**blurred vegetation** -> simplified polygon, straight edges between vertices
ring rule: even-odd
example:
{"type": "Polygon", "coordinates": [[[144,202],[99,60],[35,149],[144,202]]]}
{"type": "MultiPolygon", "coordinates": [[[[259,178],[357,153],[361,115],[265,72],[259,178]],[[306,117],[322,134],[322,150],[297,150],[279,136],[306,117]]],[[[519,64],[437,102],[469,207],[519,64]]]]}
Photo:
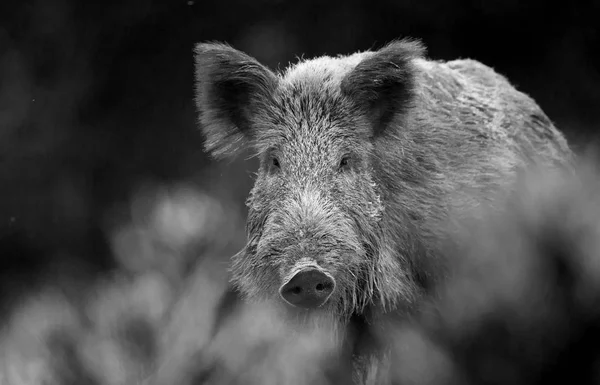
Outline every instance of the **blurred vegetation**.
{"type": "MultiPolygon", "coordinates": [[[[72,0],[26,0],[0,3],[0,303],[3,331],[0,347],[0,384],[10,377],[10,383],[44,383],[42,377],[18,380],[21,370],[31,376],[49,372],[44,365],[65,369],[61,378],[82,378],[83,374],[71,373],[74,357],[61,364],[51,351],[40,347],[39,333],[51,335],[58,325],[70,324],[70,332],[53,338],[54,348],[78,358],[82,366],[95,368],[86,383],[129,383],[148,367],[158,348],[126,341],[151,341],[157,324],[180,295],[185,279],[193,272],[210,271],[214,279],[223,274],[227,259],[244,244],[244,201],[251,184],[256,161],[237,160],[215,163],[202,152],[202,138],[197,128],[193,95],[192,47],[196,42],[211,40],[226,41],[274,68],[282,68],[300,56],[346,53],[380,46],[396,37],[421,37],[432,59],[469,57],[481,60],[507,76],[518,88],[534,97],[576,148],[596,140],[596,127],[600,127],[600,38],[597,22],[600,11],[599,0],[565,2],[531,1],[414,0],[394,1],[294,1],[276,0],[234,1],[172,0],[83,2],[72,0]],[[134,369],[116,370],[118,360],[135,360],[134,369]],[[208,270],[193,268],[199,263],[209,263],[208,270]]],[[[191,296],[197,309],[212,304],[191,296]]]]}

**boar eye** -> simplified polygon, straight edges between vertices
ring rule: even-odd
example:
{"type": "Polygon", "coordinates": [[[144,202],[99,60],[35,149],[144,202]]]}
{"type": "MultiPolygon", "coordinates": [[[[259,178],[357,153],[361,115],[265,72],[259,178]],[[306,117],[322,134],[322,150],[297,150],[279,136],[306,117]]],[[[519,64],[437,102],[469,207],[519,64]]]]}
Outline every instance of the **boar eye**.
{"type": "Polygon", "coordinates": [[[280,164],[278,159],[276,157],[272,157],[271,162],[273,167],[278,169],[280,168],[280,164]]]}
{"type": "Polygon", "coordinates": [[[342,171],[346,170],[349,166],[350,161],[350,157],[348,155],[344,155],[340,161],[339,166],[339,170],[342,171]]]}

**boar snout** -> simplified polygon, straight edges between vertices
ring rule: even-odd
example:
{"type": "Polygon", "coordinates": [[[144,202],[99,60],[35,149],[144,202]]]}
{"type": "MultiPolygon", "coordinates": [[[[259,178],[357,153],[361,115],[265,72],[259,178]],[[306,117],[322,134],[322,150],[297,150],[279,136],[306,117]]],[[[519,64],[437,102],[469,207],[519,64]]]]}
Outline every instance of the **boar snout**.
{"type": "Polygon", "coordinates": [[[319,307],[325,304],[335,289],[335,281],[332,276],[319,268],[311,267],[307,267],[297,272],[285,283],[281,287],[279,291],[282,298],[288,303],[294,306],[302,308],[310,309],[319,307]]]}

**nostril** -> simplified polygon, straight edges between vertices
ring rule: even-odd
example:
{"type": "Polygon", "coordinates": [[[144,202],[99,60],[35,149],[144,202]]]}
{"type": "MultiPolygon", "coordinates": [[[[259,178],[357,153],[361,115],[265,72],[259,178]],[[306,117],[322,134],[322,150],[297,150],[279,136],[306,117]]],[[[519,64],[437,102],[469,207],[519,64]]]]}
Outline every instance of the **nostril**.
{"type": "Polygon", "coordinates": [[[325,291],[331,292],[332,291],[334,286],[333,282],[321,282],[316,285],[315,289],[320,292],[325,291]]]}
{"type": "Polygon", "coordinates": [[[290,291],[291,293],[296,294],[300,294],[302,291],[301,287],[297,286],[295,287],[293,287],[290,291]]]}

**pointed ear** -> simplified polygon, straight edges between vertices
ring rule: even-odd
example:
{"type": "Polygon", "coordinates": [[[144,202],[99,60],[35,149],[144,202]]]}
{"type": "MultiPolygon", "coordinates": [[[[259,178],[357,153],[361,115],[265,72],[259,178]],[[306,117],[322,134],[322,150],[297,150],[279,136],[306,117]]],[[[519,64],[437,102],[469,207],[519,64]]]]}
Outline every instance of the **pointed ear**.
{"type": "Polygon", "coordinates": [[[278,84],[278,78],[274,73],[253,58],[227,45],[218,43],[200,43],[195,46],[195,101],[199,117],[199,124],[205,136],[205,149],[217,158],[233,154],[253,138],[253,118],[267,106],[278,84]]]}
{"type": "Polygon", "coordinates": [[[415,71],[411,60],[424,56],[426,50],[419,41],[399,40],[390,43],[378,51],[369,54],[352,70],[345,76],[341,83],[342,93],[351,99],[369,118],[373,125],[373,136],[379,135],[388,125],[395,115],[405,112],[411,104],[414,93],[415,71]]]}

